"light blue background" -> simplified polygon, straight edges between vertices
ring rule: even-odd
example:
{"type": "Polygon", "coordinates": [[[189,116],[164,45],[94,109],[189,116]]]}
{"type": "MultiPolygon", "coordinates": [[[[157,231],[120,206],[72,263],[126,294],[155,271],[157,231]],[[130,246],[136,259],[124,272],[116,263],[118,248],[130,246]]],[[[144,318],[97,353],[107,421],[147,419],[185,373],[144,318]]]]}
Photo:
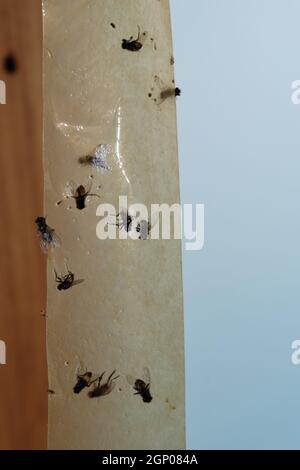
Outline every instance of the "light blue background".
{"type": "Polygon", "coordinates": [[[291,103],[291,82],[300,78],[300,0],[171,0],[175,59],[176,83],[182,90],[182,97],[178,98],[178,113],[181,191],[182,203],[205,203],[205,246],[201,252],[183,252],[186,357],[187,441],[188,449],[300,449],[300,367],[291,364],[291,341],[300,338],[300,203],[300,107],[291,103]]]}

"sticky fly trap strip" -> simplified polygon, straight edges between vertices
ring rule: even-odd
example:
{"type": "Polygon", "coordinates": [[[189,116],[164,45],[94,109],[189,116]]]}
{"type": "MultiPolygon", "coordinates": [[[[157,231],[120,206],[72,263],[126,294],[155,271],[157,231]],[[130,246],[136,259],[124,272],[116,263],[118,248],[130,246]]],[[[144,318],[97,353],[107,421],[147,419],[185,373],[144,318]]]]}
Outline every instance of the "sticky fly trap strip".
{"type": "Polygon", "coordinates": [[[46,317],[49,385],[48,448],[54,449],[183,449],[185,445],[184,420],[184,372],[181,255],[180,240],[152,240],[151,232],[156,223],[152,218],[118,205],[119,197],[125,196],[131,204],[142,204],[149,208],[154,204],[173,204],[179,202],[176,126],[176,91],[174,83],[174,73],[168,1],[134,0],[43,0],[44,55],[44,212],[36,220],[37,231],[43,251],[47,254],[48,274],[46,317]],[[106,230],[114,229],[119,234],[136,234],[135,239],[100,239],[97,235],[101,204],[108,204],[106,230]],[[147,97],[151,87],[157,103],[147,97]],[[152,80],[160,76],[162,87],[152,80]]]}

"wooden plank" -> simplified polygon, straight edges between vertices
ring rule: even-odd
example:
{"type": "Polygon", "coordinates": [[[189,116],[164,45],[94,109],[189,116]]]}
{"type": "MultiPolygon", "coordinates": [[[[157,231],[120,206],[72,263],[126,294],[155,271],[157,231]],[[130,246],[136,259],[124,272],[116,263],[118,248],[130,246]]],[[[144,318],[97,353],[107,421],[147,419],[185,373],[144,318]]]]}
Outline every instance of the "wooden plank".
{"type": "Polygon", "coordinates": [[[34,224],[35,217],[43,212],[42,126],[42,37],[41,4],[40,0],[0,0],[0,79],[6,82],[7,97],[5,105],[0,104],[0,156],[1,196],[0,200],[1,218],[0,245],[1,249],[0,278],[1,291],[0,302],[0,339],[6,341],[7,351],[7,364],[0,367],[0,449],[41,449],[46,447],[47,415],[47,378],[45,346],[45,320],[40,313],[45,304],[46,292],[46,259],[40,252],[34,224]],[[7,60],[8,71],[4,68],[5,58],[10,54],[16,58],[16,71],[13,70],[13,59],[7,60]]]}

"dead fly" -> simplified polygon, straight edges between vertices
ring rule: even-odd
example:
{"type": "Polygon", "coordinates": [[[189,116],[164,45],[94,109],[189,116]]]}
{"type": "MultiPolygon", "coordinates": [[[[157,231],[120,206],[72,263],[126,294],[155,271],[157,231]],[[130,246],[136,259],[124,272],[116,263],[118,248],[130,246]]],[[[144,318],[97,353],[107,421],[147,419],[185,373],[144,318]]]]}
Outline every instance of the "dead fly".
{"type": "Polygon", "coordinates": [[[93,398],[107,395],[111,393],[115,386],[115,382],[112,381],[116,380],[119,376],[114,377],[112,376],[116,373],[115,369],[108,378],[108,380],[102,385],[101,386],[101,381],[105,373],[104,371],[99,378],[97,383],[94,387],[94,389],[89,392],[88,395],[91,398],[93,398]]]}
{"type": "Polygon", "coordinates": [[[92,185],[92,181],[90,181],[88,185],[84,186],[85,185],[81,185],[77,186],[73,181],[69,181],[71,182],[68,182],[66,187],[65,196],[68,198],[74,198],[76,202],[76,205],[77,209],[81,210],[85,208],[86,202],[87,197],[101,197],[97,194],[94,194],[90,192],[92,185]]]}
{"type": "Polygon", "coordinates": [[[161,91],[160,96],[162,102],[166,99],[170,97],[176,97],[181,96],[181,92],[180,88],[177,87],[175,88],[172,87],[161,91]]]}
{"type": "Polygon", "coordinates": [[[149,235],[151,231],[152,226],[151,226],[150,222],[147,221],[142,219],[138,223],[136,227],[136,231],[140,234],[139,237],[140,240],[144,240],[148,239],[149,235]]]}
{"type": "Polygon", "coordinates": [[[138,35],[136,39],[135,38],[134,40],[132,35],[127,41],[127,39],[123,39],[122,42],[122,48],[126,50],[134,52],[138,51],[143,47],[144,41],[146,37],[146,32],[140,33],[140,28],[138,25],[138,35]]]}
{"type": "Polygon", "coordinates": [[[97,170],[102,169],[102,170],[111,171],[111,167],[106,163],[106,160],[108,156],[112,151],[111,145],[107,144],[99,144],[91,155],[84,156],[79,158],[79,163],[83,165],[88,165],[93,167],[97,169],[97,170]]]}
{"type": "Polygon", "coordinates": [[[74,385],[73,390],[75,394],[79,394],[84,388],[89,387],[90,387],[91,384],[98,380],[98,378],[92,380],[92,376],[93,376],[92,372],[85,372],[85,373],[81,375],[77,375],[77,382],[75,386],[74,385]]]}
{"type": "Polygon", "coordinates": [[[55,274],[55,279],[57,284],[57,289],[61,291],[62,290],[66,290],[70,288],[74,283],[74,273],[72,273],[68,268],[68,273],[59,277],[56,271],[57,270],[54,270],[55,274]]]}
{"type": "Polygon", "coordinates": [[[144,368],[144,375],[143,379],[135,379],[135,378],[131,376],[127,376],[127,380],[130,385],[132,385],[135,391],[134,395],[140,395],[145,403],[149,403],[152,401],[152,397],[150,393],[150,372],[148,368],[144,368]]]}
{"type": "MultiPolygon", "coordinates": [[[[154,96],[153,101],[157,103],[158,105],[162,104],[165,100],[169,98],[181,96],[181,92],[180,88],[172,86],[168,86],[156,75],[154,78],[154,85],[151,89],[151,90],[148,94],[149,98],[153,98],[151,97],[154,96]]],[[[171,82],[174,83],[174,81],[171,82]]]]}
{"type": "Polygon", "coordinates": [[[134,221],[134,216],[130,215],[129,212],[125,211],[126,210],[121,210],[119,214],[117,214],[117,220],[115,225],[120,229],[125,229],[126,233],[127,232],[131,231],[132,227],[133,219],[134,221]]]}
{"type": "Polygon", "coordinates": [[[40,239],[40,246],[43,252],[47,253],[50,246],[52,246],[56,247],[60,246],[60,241],[58,237],[55,232],[55,230],[48,226],[46,222],[46,218],[44,217],[40,217],[40,216],[36,218],[35,223],[37,226],[38,231],[40,239]]]}

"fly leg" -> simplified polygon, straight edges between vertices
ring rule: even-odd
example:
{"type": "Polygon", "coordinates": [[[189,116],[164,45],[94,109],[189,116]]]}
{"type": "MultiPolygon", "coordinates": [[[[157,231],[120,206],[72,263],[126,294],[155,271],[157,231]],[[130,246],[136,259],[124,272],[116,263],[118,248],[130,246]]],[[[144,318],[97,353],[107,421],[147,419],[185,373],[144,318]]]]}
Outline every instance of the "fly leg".
{"type": "Polygon", "coordinates": [[[109,377],[106,383],[108,385],[110,385],[113,380],[115,380],[121,376],[117,376],[113,378],[114,373],[115,375],[116,370],[114,370],[109,377]]]}
{"type": "Polygon", "coordinates": [[[138,35],[136,40],[134,41],[137,42],[138,42],[140,38],[140,27],[138,24],[138,35]]]}
{"type": "Polygon", "coordinates": [[[98,381],[98,383],[96,387],[97,388],[99,387],[102,379],[105,373],[104,371],[99,377],[90,382],[89,386],[97,381],[98,381]]]}
{"type": "Polygon", "coordinates": [[[63,282],[63,281],[62,277],[59,277],[56,270],[54,269],[55,274],[55,278],[56,282],[61,283],[59,282],[63,282]]]}

